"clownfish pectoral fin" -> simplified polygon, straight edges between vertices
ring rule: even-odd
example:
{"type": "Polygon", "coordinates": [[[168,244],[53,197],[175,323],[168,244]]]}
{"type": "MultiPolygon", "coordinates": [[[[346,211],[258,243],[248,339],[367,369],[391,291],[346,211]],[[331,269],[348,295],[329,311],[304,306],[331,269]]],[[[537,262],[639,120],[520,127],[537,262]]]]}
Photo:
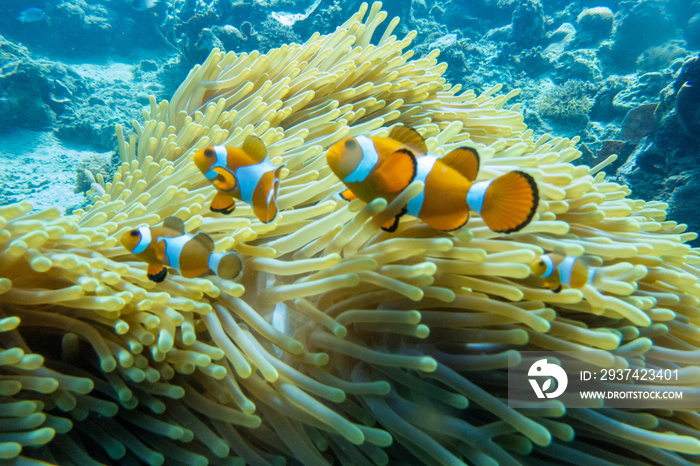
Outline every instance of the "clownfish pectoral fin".
{"type": "Polygon", "coordinates": [[[380,190],[386,193],[396,193],[401,191],[407,187],[416,176],[417,168],[417,164],[415,156],[412,152],[406,149],[398,149],[374,172],[373,176],[376,187],[380,190]]]}
{"type": "Polygon", "coordinates": [[[260,221],[264,223],[268,223],[275,219],[278,212],[277,202],[276,204],[279,186],[279,176],[282,166],[280,166],[274,171],[270,171],[263,174],[258,183],[253,193],[252,202],[253,212],[260,221]]]}
{"type": "Polygon", "coordinates": [[[212,200],[210,206],[210,210],[214,212],[221,213],[227,215],[234,211],[236,205],[235,201],[233,197],[227,194],[221,193],[217,193],[212,200]]]}
{"type": "Polygon", "coordinates": [[[470,208],[480,214],[487,226],[496,233],[510,233],[518,231],[530,223],[538,207],[539,201],[539,194],[536,182],[529,174],[519,171],[513,171],[490,181],[474,183],[467,196],[470,208]],[[477,193],[472,197],[472,192],[477,193]]]}
{"type": "Polygon", "coordinates": [[[185,225],[182,220],[174,216],[170,216],[164,219],[163,227],[171,229],[181,234],[185,234],[185,225]]]}
{"type": "Polygon", "coordinates": [[[164,240],[160,239],[154,243],[154,247],[155,253],[156,256],[159,261],[163,261],[165,259],[166,251],[166,244],[164,240]]]}
{"type": "Polygon", "coordinates": [[[222,167],[214,167],[212,170],[217,173],[217,176],[214,178],[213,183],[216,188],[223,191],[230,191],[236,187],[236,180],[233,174],[228,170],[222,167]]]}
{"type": "Polygon", "coordinates": [[[440,159],[444,164],[449,166],[458,172],[472,183],[477,177],[480,165],[480,159],[478,153],[475,149],[467,147],[461,147],[451,151],[440,159]]]}
{"type": "Polygon", "coordinates": [[[204,246],[208,251],[212,252],[214,249],[214,242],[210,236],[203,232],[197,232],[192,239],[198,242],[204,246]]]}
{"type": "Polygon", "coordinates": [[[254,135],[250,135],[246,137],[241,148],[257,163],[262,162],[267,155],[267,151],[265,145],[260,138],[254,135]]]}
{"type": "Polygon", "coordinates": [[[149,264],[147,271],[148,278],[152,281],[158,283],[162,282],[166,278],[167,274],[167,268],[161,264],[149,264]]]}
{"type": "Polygon", "coordinates": [[[339,192],[339,196],[344,200],[349,201],[351,201],[358,198],[357,197],[350,189],[346,189],[346,190],[340,193],[339,192]]]}
{"type": "Polygon", "coordinates": [[[424,139],[416,129],[407,126],[397,125],[392,128],[389,134],[389,138],[393,139],[407,145],[413,146],[421,152],[421,156],[427,154],[428,152],[424,139]]]}
{"type": "Polygon", "coordinates": [[[402,216],[406,214],[407,210],[405,207],[395,217],[387,222],[381,227],[384,231],[392,233],[396,231],[399,225],[400,219],[402,216]]]}

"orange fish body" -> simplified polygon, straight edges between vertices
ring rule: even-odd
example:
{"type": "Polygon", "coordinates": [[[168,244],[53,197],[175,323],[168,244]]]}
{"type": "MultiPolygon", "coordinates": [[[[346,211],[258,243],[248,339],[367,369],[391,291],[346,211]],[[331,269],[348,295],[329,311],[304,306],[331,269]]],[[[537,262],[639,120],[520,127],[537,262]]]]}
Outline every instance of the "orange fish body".
{"type": "Polygon", "coordinates": [[[416,162],[415,149],[393,138],[359,136],[355,138],[348,138],[332,146],[327,153],[327,160],[330,167],[349,189],[352,194],[345,192],[352,197],[357,197],[368,203],[377,198],[384,197],[389,203],[415,178],[416,162]]]}
{"type": "Polygon", "coordinates": [[[493,231],[507,233],[518,231],[530,222],[537,208],[539,199],[537,185],[530,175],[519,171],[514,171],[492,180],[475,183],[479,168],[479,157],[476,149],[465,147],[456,149],[442,157],[428,153],[422,138],[416,131],[406,127],[397,126],[392,129],[388,138],[367,137],[349,138],[331,147],[327,155],[329,166],[348,188],[342,195],[348,200],[355,196],[367,202],[379,197],[384,197],[390,202],[414,179],[424,182],[424,189],[408,202],[405,210],[397,216],[392,225],[382,227],[390,232],[397,228],[400,216],[406,213],[419,218],[432,227],[444,231],[455,230],[466,224],[471,209],[480,214],[486,223],[493,231]],[[411,155],[415,161],[415,170],[412,177],[409,164],[405,160],[407,155],[411,155]]]}
{"type": "Polygon", "coordinates": [[[182,276],[189,278],[198,277],[212,272],[224,279],[233,279],[240,273],[242,267],[240,259],[235,252],[221,253],[213,253],[214,245],[212,238],[201,232],[194,235],[185,234],[183,221],[175,217],[167,217],[162,227],[142,227],[134,229],[124,234],[121,239],[122,245],[138,257],[148,263],[148,278],[155,282],[162,282],[167,275],[167,267],[178,270],[182,276]]]}
{"type": "Polygon", "coordinates": [[[211,203],[210,210],[229,215],[235,208],[237,199],[252,205],[256,217],[262,222],[267,223],[275,219],[278,210],[276,201],[279,187],[279,176],[281,169],[284,165],[276,166],[269,161],[264,143],[258,137],[250,135],[246,139],[242,147],[238,148],[219,146],[208,147],[197,152],[194,157],[194,162],[200,170],[211,182],[218,191],[211,203]]]}
{"type": "Polygon", "coordinates": [[[557,293],[565,286],[571,288],[579,289],[587,284],[592,282],[595,275],[595,268],[590,267],[580,258],[556,253],[542,254],[532,262],[531,269],[534,274],[544,279],[544,286],[557,293]]]}

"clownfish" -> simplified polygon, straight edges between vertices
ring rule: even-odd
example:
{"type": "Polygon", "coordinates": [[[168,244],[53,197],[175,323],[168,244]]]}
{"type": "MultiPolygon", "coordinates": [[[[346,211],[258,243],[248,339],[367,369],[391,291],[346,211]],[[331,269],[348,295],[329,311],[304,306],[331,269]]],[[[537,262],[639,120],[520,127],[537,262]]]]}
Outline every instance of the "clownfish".
{"type": "Polygon", "coordinates": [[[125,233],[121,239],[122,245],[133,254],[149,264],[147,272],[149,279],[155,282],[161,282],[167,277],[167,267],[178,270],[182,276],[189,278],[198,277],[211,272],[224,279],[232,279],[238,276],[242,268],[242,261],[236,252],[214,253],[214,242],[207,234],[200,232],[194,235],[185,234],[183,221],[176,217],[171,216],[165,219],[162,227],[140,227],[125,233]]]}
{"type": "Polygon", "coordinates": [[[391,222],[382,227],[387,231],[395,231],[402,215],[407,214],[417,217],[435,229],[446,231],[458,229],[466,224],[471,210],[479,214],[490,229],[500,233],[510,233],[520,230],[532,220],[539,203],[538,187],[532,176],[520,171],[514,171],[488,181],[474,182],[479,171],[480,159],[476,149],[465,147],[458,148],[441,157],[428,153],[423,137],[412,128],[397,126],[392,129],[388,138],[360,136],[343,140],[332,147],[327,154],[328,165],[349,189],[340,194],[346,201],[357,197],[368,203],[378,197],[385,197],[389,202],[414,179],[423,181],[424,187],[391,222]],[[384,179],[394,181],[392,186],[384,179]],[[389,191],[386,186],[391,186],[394,190],[389,191]],[[412,167],[409,161],[416,161],[412,167]]]}
{"type": "Polygon", "coordinates": [[[544,286],[556,293],[560,292],[563,286],[579,289],[586,285],[593,282],[596,271],[595,267],[590,267],[582,258],[573,256],[555,253],[548,253],[540,256],[533,260],[531,267],[532,272],[537,276],[545,279],[544,286]]]}
{"type": "Polygon", "coordinates": [[[257,136],[249,135],[245,140],[241,148],[236,148],[221,146],[208,147],[197,152],[194,156],[194,163],[218,191],[212,200],[210,207],[211,211],[229,215],[235,208],[237,199],[250,204],[257,218],[264,223],[271,222],[276,217],[278,209],[276,202],[279,185],[279,175],[284,164],[276,166],[269,161],[264,143],[257,136]]]}
{"type": "MultiPolygon", "coordinates": [[[[422,142],[421,136],[405,127],[398,126],[392,129],[388,138],[360,136],[345,139],[331,147],[326,155],[328,164],[332,170],[349,189],[340,194],[342,198],[349,201],[358,198],[368,203],[381,196],[390,202],[413,181],[417,172],[417,157],[420,147],[413,143],[422,142]]],[[[381,228],[387,231],[395,231],[398,226],[399,218],[405,213],[405,209],[381,228]]]]}

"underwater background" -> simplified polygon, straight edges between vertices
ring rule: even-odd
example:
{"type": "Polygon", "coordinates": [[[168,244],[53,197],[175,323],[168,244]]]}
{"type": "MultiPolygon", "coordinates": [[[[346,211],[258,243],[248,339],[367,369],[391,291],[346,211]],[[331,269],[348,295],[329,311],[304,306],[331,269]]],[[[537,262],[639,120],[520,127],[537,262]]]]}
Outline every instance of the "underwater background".
{"type": "MultiPolygon", "coordinates": [[[[614,153],[619,157],[606,171],[609,176],[631,187],[635,197],[669,203],[671,217],[698,232],[700,223],[692,208],[700,195],[695,192],[698,120],[695,64],[700,43],[700,6],[693,1],[587,2],[552,1],[542,2],[496,0],[436,3],[409,1],[384,2],[388,15],[401,17],[400,32],[418,31],[412,48],[419,55],[440,49],[440,61],[447,63],[446,80],[479,91],[501,83],[504,93],[520,88],[519,99],[527,126],[538,136],[545,133],[582,138],[577,148],[585,154],[577,163],[593,164],[614,153]]],[[[68,210],[84,203],[80,194],[90,188],[82,174],[84,167],[108,172],[116,142],[113,125],[138,119],[150,93],[158,99],[169,98],[193,64],[201,62],[213,47],[239,52],[266,51],[288,42],[302,43],[315,32],[326,34],[333,31],[362,2],[220,1],[144,2],[143,6],[128,1],[27,3],[23,1],[3,0],[0,24],[2,59],[0,113],[3,117],[1,154],[4,168],[0,204],[33,198],[37,207],[52,205],[57,200],[68,210]],[[24,23],[18,19],[23,11],[33,7],[44,13],[24,23]],[[23,168],[11,167],[19,156],[23,168]]]]}
{"type": "Polygon", "coordinates": [[[154,464],[461,464],[572,462],[679,464],[700,462],[700,415],[696,412],[625,412],[611,409],[535,414],[508,409],[501,401],[507,355],[517,349],[636,350],[660,354],[686,370],[692,387],[700,385],[700,294],[697,247],[700,116],[700,2],[685,0],[591,1],[388,1],[377,7],[357,1],[196,0],[0,1],[0,187],[0,321],[0,458],[27,464],[149,463],[154,464]],[[372,222],[380,207],[338,203],[339,182],[324,165],[323,153],[348,126],[353,137],[397,122],[419,127],[432,147],[472,140],[493,161],[485,176],[524,166],[537,174],[544,202],[531,228],[504,240],[473,219],[461,234],[445,234],[411,221],[392,238],[372,222]],[[211,186],[185,162],[211,141],[242,143],[244,126],[252,125],[288,171],[280,189],[281,222],[263,225],[243,206],[231,218],[209,212],[211,186]],[[243,279],[173,277],[158,285],[147,281],[145,268],[116,241],[130,227],[158,224],[170,214],[182,218],[188,229],[211,233],[218,251],[234,249],[246,258],[243,279]],[[529,262],[560,242],[568,254],[600,256],[605,284],[551,294],[529,272],[529,262]],[[386,44],[387,57],[352,52],[354,80],[328,77],[354,44],[343,39],[356,36],[364,49],[386,44]],[[283,61],[291,46],[337,32],[344,24],[349,31],[343,38],[319,42],[293,64],[283,61]],[[301,93],[310,89],[337,102],[329,107],[307,105],[301,93]],[[347,22],[360,10],[368,33],[347,22]],[[372,83],[354,96],[337,90],[372,83]],[[380,9],[389,14],[381,25],[373,23],[380,9]],[[421,92],[407,95],[403,78],[421,92]],[[389,23],[396,37],[381,34],[389,23]]]}

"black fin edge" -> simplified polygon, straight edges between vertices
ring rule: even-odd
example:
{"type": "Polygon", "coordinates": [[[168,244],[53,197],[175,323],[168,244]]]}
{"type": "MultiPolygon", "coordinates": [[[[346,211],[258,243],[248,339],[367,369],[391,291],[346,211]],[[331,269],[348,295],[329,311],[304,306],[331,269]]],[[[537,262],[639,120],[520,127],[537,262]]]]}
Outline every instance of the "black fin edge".
{"type": "Polygon", "coordinates": [[[210,210],[213,212],[217,213],[221,213],[225,215],[229,215],[230,214],[235,210],[236,206],[235,204],[234,204],[232,209],[228,210],[229,209],[214,209],[214,208],[210,206],[210,210]]]}
{"type": "Polygon", "coordinates": [[[403,216],[407,213],[407,208],[404,207],[394,218],[394,222],[392,224],[389,228],[386,228],[382,226],[381,229],[387,232],[392,233],[396,231],[399,225],[400,219],[403,216]]]}
{"type": "Polygon", "coordinates": [[[417,161],[416,157],[414,153],[408,149],[404,148],[399,148],[393,153],[401,152],[399,153],[404,153],[410,156],[412,161],[413,167],[413,172],[411,178],[411,179],[406,187],[412,182],[414,181],[417,174],[417,161]]]}
{"type": "Polygon", "coordinates": [[[150,280],[154,282],[157,283],[163,282],[166,277],[168,273],[168,269],[169,268],[165,267],[159,273],[154,275],[148,274],[149,281],[150,280]]]}

